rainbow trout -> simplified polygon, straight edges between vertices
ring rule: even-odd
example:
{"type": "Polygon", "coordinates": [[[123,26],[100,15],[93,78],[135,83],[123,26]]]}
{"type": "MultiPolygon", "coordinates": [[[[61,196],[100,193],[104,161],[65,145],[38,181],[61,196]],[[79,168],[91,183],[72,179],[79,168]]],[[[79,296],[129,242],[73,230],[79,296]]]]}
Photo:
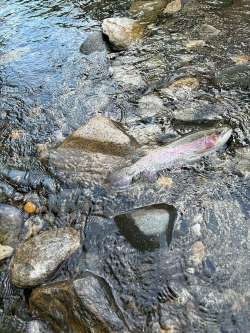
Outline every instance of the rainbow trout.
{"type": "Polygon", "coordinates": [[[147,177],[151,181],[153,181],[159,171],[177,166],[180,167],[190,162],[196,161],[202,157],[218,150],[224,146],[231,136],[233,130],[227,127],[223,127],[221,128],[204,130],[184,137],[163,147],[160,147],[150,152],[132,165],[124,168],[115,172],[109,176],[108,181],[112,186],[123,187],[129,186],[132,182],[133,178],[141,174],[147,177]]]}

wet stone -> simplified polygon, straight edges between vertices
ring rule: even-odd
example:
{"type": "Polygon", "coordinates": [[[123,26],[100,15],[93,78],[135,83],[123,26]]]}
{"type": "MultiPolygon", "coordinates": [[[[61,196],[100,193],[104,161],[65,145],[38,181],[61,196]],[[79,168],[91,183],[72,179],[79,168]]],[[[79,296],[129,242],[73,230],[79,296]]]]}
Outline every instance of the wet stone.
{"type": "Polygon", "coordinates": [[[51,171],[54,176],[61,178],[59,179],[70,185],[73,184],[84,184],[87,182],[102,184],[104,183],[109,173],[115,169],[120,166],[121,167],[126,165],[127,161],[124,157],[110,155],[99,153],[80,151],[77,149],[67,149],[61,148],[50,152],[48,160],[48,164],[51,171]]]}
{"type": "Polygon", "coordinates": [[[172,83],[167,87],[162,89],[162,92],[167,91],[165,92],[170,91],[174,92],[180,89],[194,90],[198,88],[199,86],[199,80],[193,77],[187,77],[185,78],[178,79],[172,83]]]}
{"type": "Polygon", "coordinates": [[[14,284],[19,287],[29,287],[38,285],[44,282],[50,275],[54,273],[61,263],[68,259],[80,246],[80,236],[78,232],[71,228],[67,228],[63,229],[45,231],[21,244],[17,249],[11,263],[11,279],[14,284]]]}
{"type": "Polygon", "coordinates": [[[164,106],[163,102],[161,98],[157,96],[152,94],[153,95],[148,95],[144,96],[139,100],[138,107],[138,112],[140,116],[140,117],[144,118],[156,116],[154,115],[159,114],[163,111],[164,111],[164,106]]]}
{"type": "Polygon", "coordinates": [[[103,35],[101,31],[96,31],[94,32],[88,33],[88,34],[85,40],[80,47],[80,52],[86,55],[93,54],[91,53],[98,52],[102,52],[107,50],[107,47],[105,42],[103,38],[103,35]]]}
{"type": "Polygon", "coordinates": [[[154,205],[147,207],[138,209],[133,212],[121,215],[116,216],[115,220],[118,226],[123,233],[130,242],[136,247],[140,247],[145,249],[153,247],[153,248],[167,243],[170,244],[172,238],[172,234],[175,217],[175,212],[172,207],[170,207],[164,204],[160,204],[158,205],[154,205]]]}
{"type": "Polygon", "coordinates": [[[201,264],[205,256],[205,248],[204,244],[200,241],[198,241],[194,243],[191,249],[192,253],[192,258],[193,262],[196,266],[201,264]]]}
{"type": "Polygon", "coordinates": [[[14,249],[12,247],[8,246],[4,246],[0,244],[0,261],[5,259],[11,257],[14,251],[14,249]]]}
{"type": "Polygon", "coordinates": [[[51,325],[53,332],[58,333],[84,333],[85,331],[82,320],[83,314],[81,310],[80,305],[78,299],[75,294],[71,284],[68,282],[61,282],[47,285],[34,289],[29,300],[30,307],[32,314],[37,316],[44,320],[48,321],[51,325]]]}
{"type": "Polygon", "coordinates": [[[119,311],[112,296],[112,293],[104,280],[86,272],[83,277],[73,282],[73,285],[68,281],[50,284],[34,289],[31,295],[30,302],[32,313],[49,322],[55,333],[83,333],[88,332],[90,328],[92,333],[127,332],[124,328],[124,323],[117,315],[115,310],[119,311]]]}
{"type": "Polygon", "coordinates": [[[74,289],[77,295],[80,299],[82,308],[85,313],[90,313],[93,318],[95,318],[94,322],[95,322],[94,326],[98,326],[103,327],[103,331],[120,332],[125,332],[124,324],[121,319],[123,316],[118,307],[112,294],[112,290],[105,280],[101,278],[91,274],[85,274],[85,277],[79,279],[74,281],[74,289]]]}
{"type": "Polygon", "coordinates": [[[102,116],[98,116],[93,118],[86,124],[79,128],[74,132],[64,141],[60,147],[69,149],[76,149],[93,152],[99,152],[104,154],[117,155],[123,155],[129,152],[131,148],[131,146],[136,145],[136,141],[132,137],[128,136],[118,123],[108,118],[102,116]]]}
{"type": "Polygon", "coordinates": [[[166,5],[167,1],[168,0],[157,0],[151,1],[135,0],[132,2],[129,12],[141,22],[146,23],[152,23],[156,20],[158,16],[164,9],[166,5]]]}
{"type": "Polygon", "coordinates": [[[110,42],[115,48],[120,49],[125,49],[127,48],[137,41],[142,38],[143,32],[143,27],[136,21],[132,19],[124,17],[118,17],[114,18],[108,18],[104,20],[102,25],[103,33],[108,36],[110,42]]]}
{"type": "Polygon", "coordinates": [[[20,233],[22,226],[23,222],[23,218],[22,214],[20,210],[12,206],[3,204],[0,204],[0,243],[3,245],[15,246],[18,242],[18,237],[20,233]]]}
{"type": "Polygon", "coordinates": [[[119,65],[113,64],[111,71],[112,71],[112,75],[114,80],[125,89],[142,89],[146,87],[146,84],[142,77],[140,73],[134,66],[128,65],[119,65]]]}
{"type": "Polygon", "coordinates": [[[209,39],[218,36],[221,32],[220,30],[216,28],[211,25],[207,24],[202,24],[199,28],[199,34],[205,39],[209,39]]]}
{"type": "Polygon", "coordinates": [[[206,42],[203,40],[191,40],[186,43],[186,48],[189,49],[193,49],[206,46],[206,42]]]}
{"type": "Polygon", "coordinates": [[[164,11],[164,14],[174,14],[178,12],[182,9],[182,0],[173,0],[175,1],[171,1],[166,7],[164,11]]]}
{"type": "Polygon", "coordinates": [[[237,65],[232,66],[222,69],[216,76],[216,82],[223,87],[227,88],[231,88],[236,87],[248,90],[250,87],[250,64],[239,64],[237,65]]]}

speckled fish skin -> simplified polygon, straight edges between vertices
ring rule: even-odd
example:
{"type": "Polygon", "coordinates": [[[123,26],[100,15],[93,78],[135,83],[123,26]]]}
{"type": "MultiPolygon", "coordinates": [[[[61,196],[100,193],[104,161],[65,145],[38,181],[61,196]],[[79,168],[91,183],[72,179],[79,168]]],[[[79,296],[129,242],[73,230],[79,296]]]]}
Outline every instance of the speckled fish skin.
{"type": "Polygon", "coordinates": [[[161,147],[150,152],[145,156],[138,160],[137,162],[130,166],[117,171],[109,177],[109,181],[113,187],[126,187],[130,185],[134,177],[140,174],[145,175],[150,180],[154,178],[157,172],[177,165],[181,166],[189,162],[196,161],[202,157],[218,150],[223,147],[232,135],[232,129],[225,127],[221,127],[223,128],[211,129],[193,133],[163,147],[161,147]]]}

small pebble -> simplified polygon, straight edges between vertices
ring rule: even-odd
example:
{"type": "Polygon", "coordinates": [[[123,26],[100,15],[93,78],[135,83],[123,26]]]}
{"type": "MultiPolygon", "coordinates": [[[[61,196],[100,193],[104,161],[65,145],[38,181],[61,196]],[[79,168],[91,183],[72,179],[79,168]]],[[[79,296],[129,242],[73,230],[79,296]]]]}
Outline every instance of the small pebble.
{"type": "Polygon", "coordinates": [[[37,212],[37,206],[33,203],[29,201],[29,202],[26,203],[23,208],[25,212],[29,214],[33,214],[37,212]]]}
{"type": "Polygon", "coordinates": [[[197,265],[201,264],[205,256],[205,248],[204,244],[200,241],[198,241],[194,243],[192,247],[192,259],[193,263],[197,266],[197,265]]]}
{"type": "Polygon", "coordinates": [[[167,188],[171,188],[173,186],[173,182],[172,178],[168,177],[161,176],[157,181],[157,184],[161,187],[167,188]]]}
{"type": "Polygon", "coordinates": [[[182,1],[180,0],[175,0],[171,2],[166,6],[166,7],[164,11],[164,14],[174,14],[180,11],[182,7],[182,1]]]}

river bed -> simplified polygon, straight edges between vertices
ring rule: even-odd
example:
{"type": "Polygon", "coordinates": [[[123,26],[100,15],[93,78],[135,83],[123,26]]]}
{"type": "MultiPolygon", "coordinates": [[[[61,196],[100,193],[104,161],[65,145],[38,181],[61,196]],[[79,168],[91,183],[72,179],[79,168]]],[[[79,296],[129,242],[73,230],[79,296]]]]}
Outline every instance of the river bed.
{"type": "Polygon", "coordinates": [[[172,7],[167,7],[171,1],[138,1],[0,0],[0,292],[0,332],[70,333],[101,332],[173,332],[246,333],[250,325],[249,228],[249,178],[250,172],[249,123],[250,53],[250,4],[248,0],[173,1],[172,7]],[[187,140],[192,133],[202,133],[211,128],[230,128],[230,138],[221,148],[208,155],[202,155],[192,163],[169,166],[152,175],[155,160],[148,160],[148,173],[135,175],[127,189],[109,184],[110,175],[131,166],[143,156],[182,138],[187,140]],[[138,21],[144,30],[143,37],[126,49],[116,49],[102,33],[102,21],[112,17],[129,17],[138,21]]]}

